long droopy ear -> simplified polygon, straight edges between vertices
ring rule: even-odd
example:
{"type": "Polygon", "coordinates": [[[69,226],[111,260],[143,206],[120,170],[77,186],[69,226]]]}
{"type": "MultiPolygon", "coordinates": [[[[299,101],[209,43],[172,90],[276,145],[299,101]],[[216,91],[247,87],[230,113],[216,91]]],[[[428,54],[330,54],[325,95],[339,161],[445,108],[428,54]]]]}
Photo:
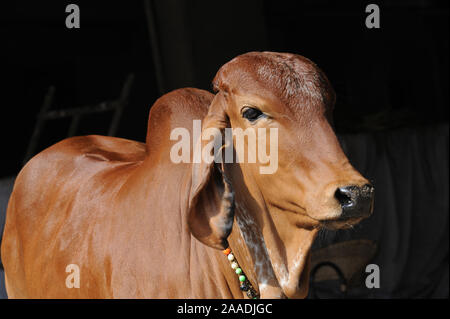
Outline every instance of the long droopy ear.
{"type": "Polygon", "coordinates": [[[192,168],[192,179],[189,197],[188,210],[188,225],[192,234],[201,242],[211,247],[219,249],[224,249],[228,247],[228,243],[227,239],[232,229],[234,214],[234,195],[231,184],[226,175],[225,163],[215,163],[214,158],[222,158],[221,151],[225,146],[222,138],[224,129],[229,126],[229,122],[225,110],[226,103],[224,93],[220,92],[216,94],[211,104],[207,116],[203,119],[202,134],[195,147],[194,152],[194,162],[192,168]],[[212,136],[214,143],[214,149],[211,147],[212,143],[212,136]],[[213,153],[215,148],[216,154],[213,153]],[[216,151],[220,148],[220,152],[216,151]]]}

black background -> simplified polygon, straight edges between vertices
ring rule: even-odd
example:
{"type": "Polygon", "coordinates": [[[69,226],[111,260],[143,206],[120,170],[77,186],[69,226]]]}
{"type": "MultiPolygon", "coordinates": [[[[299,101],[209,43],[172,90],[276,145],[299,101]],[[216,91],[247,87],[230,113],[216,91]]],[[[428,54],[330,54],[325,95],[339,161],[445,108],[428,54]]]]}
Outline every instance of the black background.
{"type": "MultiPolygon", "coordinates": [[[[54,85],[57,89],[52,109],[82,106],[117,97],[127,74],[133,71],[136,77],[130,96],[130,103],[121,119],[118,136],[143,141],[145,137],[148,112],[153,102],[163,93],[176,88],[190,86],[206,89],[211,89],[211,81],[219,67],[238,54],[254,50],[294,52],[310,58],[325,71],[336,90],[338,96],[335,114],[337,132],[356,132],[404,126],[417,126],[448,121],[448,2],[431,0],[377,1],[381,11],[381,29],[369,29],[365,28],[366,8],[370,1],[290,1],[286,0],[272,1],[186,1],[149,1],[155,17],[154,29],[157,40],[162,82],[158,83],[143,1],[123,2],[93,1],[76,1],[80,8],[81,29],[68,29],[65,25],[67,1],[22,1],[3,4],[0,11],[1,84],[1,130],[3,155],[1,161],[0,176],[15,175],[20,169],[37,115],[49,86],[54,85]]],[[[38,151],[66,137],[69,120],[48,121],[39,141],[38,151]]],[[[112,114],[84,116],[77,134],[106,134],[112,114]]]]}

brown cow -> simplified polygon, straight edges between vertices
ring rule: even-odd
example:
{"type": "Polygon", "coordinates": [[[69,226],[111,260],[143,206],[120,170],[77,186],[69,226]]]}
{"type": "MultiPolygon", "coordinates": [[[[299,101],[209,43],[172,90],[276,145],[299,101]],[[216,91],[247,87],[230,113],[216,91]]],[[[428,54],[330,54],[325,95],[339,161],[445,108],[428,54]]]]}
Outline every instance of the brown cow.
{"type": "Polygon", "coordinates": [[[240,288],[239,280],[226,257],[220,250],[229,246],[253,289],[263,298],[303,298],[308,292],[309,258],[312,243],[320,227],[339,228],[353,225],[372,212],[373,188],[351,165],[342,150],[330,124],[335,95],[326,77],[313,62],[299,55],[264,52],[253,52],[239,56],[223,66],[214,79],[215,96],[205,91],[190,88],[177,90],[163,96],[151,107],[146,144],[113,137],[91,136],[69,138],[50,147],[31,159],[18,175],[9,203],[1,253],[4,264],[8,296],[14,298],[242,298],[247,296],[240,288]],[[169,153],[175,142],[170,139],[171,130],[182,127],[192,132],[193,120],[203,120],[203,128],[278,128],[278,170],[273,174],[259,174],[259,163],[173,163],[169,153]],[[70,264],[79,265],[80,287],[68,288],[66,267],[70,264]]]}

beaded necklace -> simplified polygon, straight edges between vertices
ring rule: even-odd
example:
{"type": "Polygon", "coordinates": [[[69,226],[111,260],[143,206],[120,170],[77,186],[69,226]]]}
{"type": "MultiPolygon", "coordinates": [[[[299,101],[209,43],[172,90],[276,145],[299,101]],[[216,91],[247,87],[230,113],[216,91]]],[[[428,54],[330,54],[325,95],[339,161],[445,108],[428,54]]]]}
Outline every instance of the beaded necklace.
{"type": "Polygon", "coordinates": [[[259,299],[259,295],[253,287],[250,282],[245,275],[242,269],[239,265],[233,253],[232,253],[230,248],[226,248],[228,249],[223,250],[223,253],[228,256],[227,257],[230,262],[231,267],[239,277],[240,287],[241,290],[246,292],[248,298],[253,299],[259,299]]]}

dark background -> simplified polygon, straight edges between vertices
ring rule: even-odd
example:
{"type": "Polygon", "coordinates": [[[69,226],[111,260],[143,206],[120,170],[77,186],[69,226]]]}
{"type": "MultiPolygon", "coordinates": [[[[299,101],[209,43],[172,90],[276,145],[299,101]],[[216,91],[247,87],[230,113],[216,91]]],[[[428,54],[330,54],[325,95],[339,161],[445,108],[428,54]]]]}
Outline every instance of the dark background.
{"type": "MultiPolygon", "coordinates": [[[[351,155],[353,145],[361,145],[350,160],[365,174],[373,178],[377,188],[376,218],[381,218],[359,230],[367,236],[381,229],[390,229],[388,234],[377,233],[372,236],[396,241],[384,243],[387,248],[397,244],[399,251],[382,250],[381,259],[392,269],[390,282],[399,281],[389,289],[374,297],[448,297],[448,169],[448,142],[449,72],[448,1],[423,0],[385,1],[278,0],[218,1],[149,0],[128,2],[92,1],[24,1],[2,4],[0,11],[0,66],[2,82],[0,92],[1,177],[15,176],[20,169],[40,109],[49,86],[54,85],[56,89],[52,109],[61,109],[93,104],[118,97],[127,73],[136,74],[129,101],[121,119],[116,136],[145,141],[148,113],[153,102],[164,93],[177,88],[190,86],[210,90],[212,80],[219,67],[237,55],[254,50],[290,52],[305,55],[325,71],[337,93],[335,120],[336,131],[350,146],[345,150],[351,155]],[[406,217],[409,229],[405,238],[420,234],[415,244],[408,248],[418,253],[406,253],[414,259],[402,258],[404,264],[421,262],[431,264],[423,257],[426,252],[440,251],[428,256],[436,265],[428,278],[415,282],[419,270],[405,271],[395,259],[407,240],[393,239],[394,234],[405,234],[403,226],[406,217]],[[365,8],[370,3],[378,3],[381,13],[381,29],[367,29],[365,8]],[[67,29],[65,6],[72,2],[80,6],[81,29],[67,29]],[[384,169],[374,166],[384,159],[392,165],[390,178],[383,179],[384,169]],[[401,209],[387,205],[395,200],[385,199],[394,194],[402,200],[401,209]],[[372,148],[373,158],[358,157],[360,149],[372,148]],[[145,9],[146,2],[150,7],[154,20],[150,30],[145,9]],[[436,212],[424,221],[415,217],[429,210],[436,212]],[[397,214],[393,222],[383,217],[388,211],[397,214]],[[422,167],[442,167],[434,171],[440,180],[422,167]],[[441,234],[447,242],[427,240],[441,234]],[[389,193],[383,201],[380,185],[389,193]],[[414,190],[404,195],[404,184],[414,190]],[[438,288],[436,283],[445,280],[447,284],[438,288]],[[401,281],[398,274],[405,274],[401,281]]],[[[36,152],[66,137],[70,120],[47,121],[40,137],[36,152]]],[[[84,116],[76,134],[106,134],[112,113],[84,116]]]]}
{"type": "MultiPolygon", "coordinates": [[[[152,47],[143,2],[77,1],[81,12],[81,29],[69,29],[65,28],[65,8],[69,1],[24,1],[3,5],[0,11],[1,85],[1,132],[3,149],[7,151],[7,156],[2,156],[0,176],[14,175],[20,169],[37,115],[49,86],[54,85],[56,89],[52,109],[80,106],[118,97],[127,73],[134,72],[136,77],[131,92],[129,105],[120,122],[118,136],[144,141],[148,112],[153,102],[164,92],[187,86],[210,89],[211,81],[219,67],[238,54],[254,50],[294,52],[308,57],[323,69],[336,89],[338,98],[335,115],[337,132],[354,132],[448,121],[448,2],[427,0],[389,1],[377,1],[381,11],[381,29],[369,29],[365,27],[367,1],[268,1],[189,1],[169,0],[165,1],[150,1],[155,20],[154,25],[162,79],[158,86],[152,47]]],[[[69,126],[69,120],[48,122],[39,141],[38,151],[65,137],[69,126]]],[[[77,134],[106,134],[111,115],[90,115],[83,119],[77,134]]]]}

